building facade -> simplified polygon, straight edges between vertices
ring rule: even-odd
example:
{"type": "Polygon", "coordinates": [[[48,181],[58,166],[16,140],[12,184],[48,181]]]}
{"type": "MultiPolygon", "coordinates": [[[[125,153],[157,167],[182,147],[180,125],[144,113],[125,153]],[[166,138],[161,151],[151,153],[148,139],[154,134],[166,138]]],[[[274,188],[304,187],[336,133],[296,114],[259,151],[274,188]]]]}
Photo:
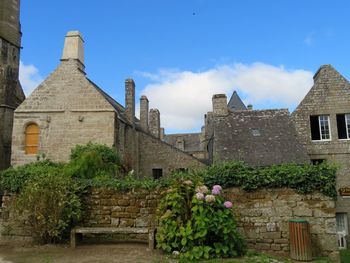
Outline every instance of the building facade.
{"type": "Polygon", "coordinates": [[[160,115],[158,110],[154,109],[148,110],[148,100],[145,96],[141,96],[141,120],[135,118],[135,82],[129,78],[125,82],[125,108],[113,99],[94,83],[86,77],[84,61],[84,42],[80,33],[76,31],[71,31],[66,35],[63,53],[60,64],[33,92],[15,111],[12,147],[12,165],[16,166],[35,161],[39,158],[44,156],[54,161],[68,162],[71,149],[76,145],[91,142],[105,144],[116,148],[123,160],[127,170],[134,170],[138,175],[146,177],[152,176],[156,177],[165,176],[177,169],[204,167],[202,162],[188,154],[160,140],[160,115]],[[154,116],[159,119],[153,122],[154,116]]]}
{"type": "Polygon", "coordinates": [[[311,161],[315,163],[325,161],[339,165],[339,170],[337,174],[337,184],[338,196],[336,204],[337,216],[337,223],[339,232],[345,231],[348,236],[350,208],[350,83],[330,65],[323,65],[314,76],[314,85],[293,113],[292,116],[295,122],[300,140],[306,148],[311,161]]]}

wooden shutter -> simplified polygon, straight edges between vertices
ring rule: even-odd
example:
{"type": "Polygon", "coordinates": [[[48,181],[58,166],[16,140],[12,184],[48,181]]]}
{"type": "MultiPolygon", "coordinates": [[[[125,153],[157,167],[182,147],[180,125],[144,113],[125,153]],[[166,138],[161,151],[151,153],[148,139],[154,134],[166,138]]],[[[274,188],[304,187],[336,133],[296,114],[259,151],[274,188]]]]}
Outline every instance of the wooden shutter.
{"type": "Polygon", "coordinates": [[[39,139],[39,128],[37,124],[30,124],[26,127],[25,134],[25,153],[28,154],[36,154],[38,153],[39,139]]]}

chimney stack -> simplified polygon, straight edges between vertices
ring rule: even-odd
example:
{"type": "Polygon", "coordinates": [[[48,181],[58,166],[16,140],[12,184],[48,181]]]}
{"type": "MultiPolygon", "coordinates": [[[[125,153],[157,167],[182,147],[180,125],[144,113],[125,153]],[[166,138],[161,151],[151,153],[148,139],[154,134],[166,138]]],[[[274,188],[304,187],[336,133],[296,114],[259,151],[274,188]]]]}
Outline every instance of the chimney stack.
{"type": "Polygon", "coordinates": [[[83,65],[84,65],[84,41],[79,31],[71,31],[69,32],[68,32],[65,38],[64,47],[62,56],[61,60],[68,60],[72,59],[77,60],[83,65]]]}
{"type": "Polygon", "coordinates": [[[149,102],[146,96],[142,95],[140,99],[140,124],[143,130],[147,132],[148,130],[148,120],[149,106],[149,102]]]}
{"type": "Polygon", "coordinates": [[[164,128],[160,128],[160,138],[163,142],[165,138],[165,129],[164,128]]]}
{"type": "Polygon", "coordinates": [[[158,138],[160,138],[160,113],[158,109],[151,109],[149,113],[149,130],[152,135],[158,138]]]}
{"type": "Polygon", "coordinates": [[[227,96],[224,94],[216,94],[212,96],[213,113],[214,115],[219,116],[225,116],[228,114],[227,101],[227,96]]]}
{"type": "Polygon", "coordinates": [[[133,80],[133,79],[130,78],[125,80],[125,112],[127,119],[131,122],[129,123],[134,124],[135,110],[135,84],[133,80]]]}

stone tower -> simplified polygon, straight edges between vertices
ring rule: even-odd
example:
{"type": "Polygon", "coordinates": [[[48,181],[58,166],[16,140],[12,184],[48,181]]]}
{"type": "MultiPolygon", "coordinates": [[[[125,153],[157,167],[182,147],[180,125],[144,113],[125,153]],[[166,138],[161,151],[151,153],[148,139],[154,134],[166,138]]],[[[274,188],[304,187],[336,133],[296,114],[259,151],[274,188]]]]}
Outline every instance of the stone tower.
{"type": "Polygon", "coordinates": [[[0,3],[0,170],[9,167],[11,155],[11,144],[13,121],[13,115],[16,108],[25,98],[23,91],[19,82],[19,62],[21,43],[21,35],[19,18],[20,0],[1,0],[0,3]]]}

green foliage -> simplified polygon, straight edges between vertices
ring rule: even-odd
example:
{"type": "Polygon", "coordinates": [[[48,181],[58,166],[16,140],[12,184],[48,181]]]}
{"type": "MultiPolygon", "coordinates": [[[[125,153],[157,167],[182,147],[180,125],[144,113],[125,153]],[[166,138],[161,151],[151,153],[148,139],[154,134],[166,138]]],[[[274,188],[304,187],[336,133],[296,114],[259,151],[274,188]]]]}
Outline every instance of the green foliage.
{"type": "Polygon", "coordinates": [[[103,174],[111,175],[115,175],[118,171],[120,167],[120,160],[118,155],[116,151],[112,148],[105,145],[89,143],[85,145],[78,145],[72,150],[71,155],[71,160],[66,166],[64,170],[66,174],[76,178],[81,178],[90,179],[103,174]]]}
{"type": "Polygon", "coordinates": [[[30,232],[35,240],[40,243],[50,243],[61,239],[63,235],[70,227],[73,222],[79,219],[81,212],[81,203],[77,193],[79,189],[76,183],[70,178],[66,176],[54,174],[42,175],[30,178],[27,182],[16,199],[11,209],[15,216],[16,222],[29,227],[30,232]]]}
{"type": "Polygon", "coordinates": [[[213,165],[205,169],[198,172],[197,176],[201,177],[208,185],[221,184],[224,188],[233,187],[241,187],[247,191],[251,191],[266,188],[274,188],[285,187],[294,189],[299,193],[303,194],[307,193],[311,193],[315,191],[319,191],[325,195],[334,198],[337,196],[336,187],[336,176],[337,166],[323,163],[317,165],[307,164],[298,165],[293,163],[289,164],[274,165],[267,167],[253,167],[241,162],[228,162],[213,165]]]}
{"type": "Polygon", "coordinates": [[[62,173],[63,164],[56,163],[46,160],[45,161],[41,161],[28,164],[14,168],[10,168],[4,171],[0,172],[0,190],[8,190],[13,192],[17,192],[21,190],[26,182],[28,180],[32,178],[48,175],[58,175],[62,173]]]}
{"type": "Polygon", "coordinates": [[[245,243],[237,231],[237,225],[232,210],[224,207],[224,201],[223,197],[219,195],[213,196],[206,192],[205,187],[195,187],[201,183],[195,183],[190,180],[179,180],[174,182],[161,201],[159,209],[160,213],[160,226],[156,235],[157,247],[167,252],[180,253],[180,258],[188,260],[197,260],[202,258],[207,259],[213,257],[229,257],[242,255],[245,251],[245,243]],[[209,199],[203,199],[205,194],[209,199]]]}

